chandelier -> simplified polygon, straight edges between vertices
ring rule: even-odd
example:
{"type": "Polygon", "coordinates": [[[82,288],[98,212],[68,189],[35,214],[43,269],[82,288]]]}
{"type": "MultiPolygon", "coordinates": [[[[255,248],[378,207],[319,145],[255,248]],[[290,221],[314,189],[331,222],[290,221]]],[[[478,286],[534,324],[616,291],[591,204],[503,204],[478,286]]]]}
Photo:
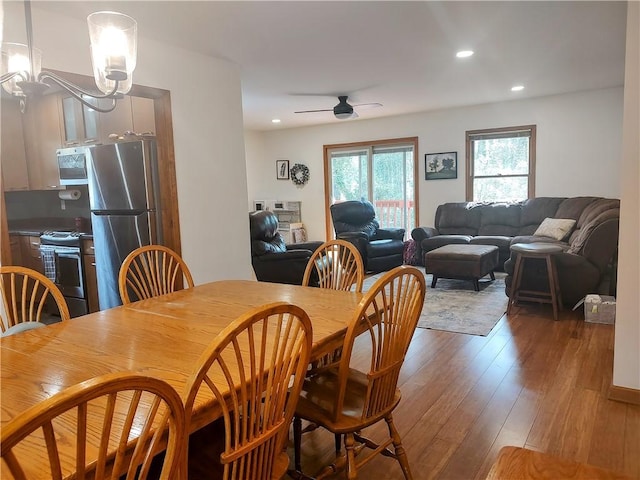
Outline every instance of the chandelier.
{"type": "Polygon", "coordinates": [[[116,105],[116,99],[129,92],[132,86],[132,75],[136,66],[137,48],[137,23],[132,17],[116,12],[94,12],[87,17],[91,47],[91,55],[94,76],[97,88],[101,93],[87,91],[54,73],[41,70],[42,52],[33,46],[33,37],[30,0],[25,0],[24,5],[27,40],[27,44],[9,43],[2,43],[2,73],[0,81],[5,91],[20,99],[21,109],[24,113],[28,98],[41,94],[55,84],[64,89],[83,104],[94,110],[105,113],[112,111],[116,105]],[[105,98],[112,102],[104,102],[105,98]]]}

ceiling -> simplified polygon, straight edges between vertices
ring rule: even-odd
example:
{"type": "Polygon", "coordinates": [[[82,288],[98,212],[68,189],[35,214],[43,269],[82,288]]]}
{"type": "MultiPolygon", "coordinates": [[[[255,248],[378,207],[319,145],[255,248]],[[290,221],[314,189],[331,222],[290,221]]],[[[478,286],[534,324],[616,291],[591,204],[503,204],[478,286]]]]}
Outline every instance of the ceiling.
{"type": "Polygon", "coordinates": [[[33,7],[83,18],[93,11],[108,9],[126,13],[137,19],[139,37],[147,37],[215,57],[228,59],[240,65],[245,129],[267,130],[359,120],[338,120],[329,112],[294,114],[298,110],[330,109],[338,102],[337,95],[349,95],[350,103],[382,103],[382,107],[357,110],[361,119],[365,119],[623,85],[624,78],[626,2],[562,1],[506,2],[295,1],[285,2],[255,1],[212,2],[208,1],[79,2],[33,1],[33,7]],[[472,49],[476,53],[468,59],[457,59],[455,53],[462,49],[472,49]],[[526,86],[520,93],[510,91],[517,83],[526,86]],[[272,118],[281,118],[281,124],[273,125],[272,118]]]}

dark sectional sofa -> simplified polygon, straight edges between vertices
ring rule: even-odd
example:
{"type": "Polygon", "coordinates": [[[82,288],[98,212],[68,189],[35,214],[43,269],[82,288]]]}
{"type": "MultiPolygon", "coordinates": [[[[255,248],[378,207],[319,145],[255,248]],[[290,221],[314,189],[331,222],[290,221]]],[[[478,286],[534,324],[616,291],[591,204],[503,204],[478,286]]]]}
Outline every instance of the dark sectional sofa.
{"type": "MultiPolygon", "coordinates": [[[[588,293],[614,294],[619,224],[619,200],[599,197],[539,197],[515,203],[484,203],[462,202],[441,204],[436,211],[434,227],[419,227],[414,229],[411,234],[416,243],[419,262],[423,264],[425,253],[441,246],[451,244],[476,244],[497,246],[499,250],[499,263],[507,274],[506,283],[507,296],[511,283],[514,263],[509,246],[515,243],[553,242],[563,246],[563,253],[555,257],[563,302],[567,306],[572,306],[588,293]],[[561,240],[534,234],[540,225],[547,218],[576,220],[575,227],[561,240]]],[[[524,289],[548,289],[546,270],[543,262],[528,262],[522,281],[524,289]]]]}

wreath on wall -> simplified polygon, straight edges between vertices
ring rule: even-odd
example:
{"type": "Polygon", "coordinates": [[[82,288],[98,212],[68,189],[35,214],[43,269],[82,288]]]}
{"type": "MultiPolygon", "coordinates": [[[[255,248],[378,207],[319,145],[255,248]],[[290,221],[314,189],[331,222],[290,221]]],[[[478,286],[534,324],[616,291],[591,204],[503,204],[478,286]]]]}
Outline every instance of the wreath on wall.
{"type": "Polygon", "coordinates": [[[305,165],[296,163],[291,167],[290,172],[291,179],[294,184],[298,186],[304,186],[308,182],[310,177],[310,173],[309,168],[305,165]]]}

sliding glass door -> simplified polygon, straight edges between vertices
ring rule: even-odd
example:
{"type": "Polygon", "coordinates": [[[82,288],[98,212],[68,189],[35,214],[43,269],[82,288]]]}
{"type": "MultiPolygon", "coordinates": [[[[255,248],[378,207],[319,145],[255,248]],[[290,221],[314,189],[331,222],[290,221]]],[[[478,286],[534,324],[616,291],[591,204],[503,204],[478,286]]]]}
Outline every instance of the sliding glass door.
{"type": "MultiPolygon", "coordinates": [[[[327,205],[348,200],[368,200],[373,204],[381,227],[393,227],[404,228],[408,238],[416,223],[417,214],[416,210],[417,138],[364,143],[325,146],[325,183],[328,187],[327,198],[327,205]]],[[[333,237],[333,231],[327,207],[328,225],[328,237],[333,237]]]]}

